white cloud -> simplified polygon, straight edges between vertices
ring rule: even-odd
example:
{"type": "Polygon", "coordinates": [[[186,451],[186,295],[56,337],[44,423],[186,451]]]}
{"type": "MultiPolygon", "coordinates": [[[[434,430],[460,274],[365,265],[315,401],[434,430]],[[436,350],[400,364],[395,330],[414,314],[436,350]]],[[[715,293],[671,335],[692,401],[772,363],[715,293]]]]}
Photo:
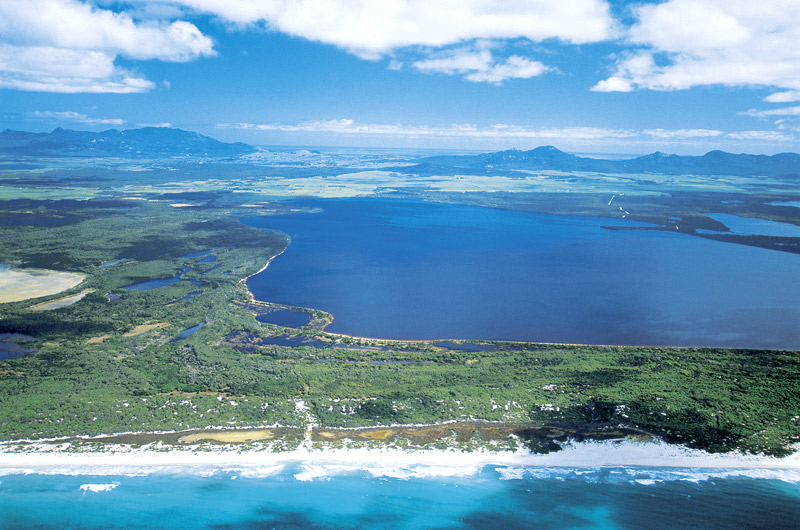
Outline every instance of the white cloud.
{"type": "Polygon", "coordinates": [[[800,106],[791,106],[793,107],[788,107],[766,110],[761,110],[751,109],[745,112],[739,113],[741,115],[760,118],[766,118],[774,116],[800,116],[800,106]]]}
{"type": "Polygon", "coordinates": [[[800,90],[795,90],[791,91],[786,91],[778,92],[771,94],[763,100],[767,102],[778,103],[786,103],[791,102],[800,101],[800,90]]]}
{"type": "Polygon", "coordinates": [[[641,48],[617,59],[613,75],[592,87],[596,91],[629,91],[634,88],[661,90],[677,90],[706,85],[747,86],[767,86],[786,90],[770,97],[769,101],[788,101],[787,97],[795,97],[800,88],[800,11],[796,0],[725,0],[670,0],[657,4],[643,4],[633,9],[637,22],[628,30],[628,42],[641,48]]]}
{"type": "Polygon", "coordinates": [[[134,59],[157,59],[167,61],[186,61],[214,53],[212,40],[203,34],[191,23],[180,20],[168,24],[152,20],[136,24],[129,15],[95,7],[75,0],[4,0],[0,5],[0,32],[5,43],[20,46],[48,46],[61,49],[101,51],[108,54],[119,55],[134,59]]]}
{"type": "Polygon", "coordinates": [[[3,0],[0,4],[0,87],[34,91],[61,92],[114,92],[119,93],[142,92],[153,88],[154,84],[140,76],[114,64],[118,56],[136,60],[158,59],[164,61],[180,62],[214,54],[213,41],[191,23],[179,20],[170,23],[153,20],[136,23],[128,14],[99,8],[74,0],[3,0]]]}
{"type": "Polygon", "coordinates": [[[345,134],[388,135],[423,137],[448,137],[530,139],[550,140],[557,139],[600,139],[613,138],[620,139],[636,136],[635,132],[623,129],[590,127],[550,128],[532,128],[506,124],[496,124],[483,128],[472,124],[453,124],[445,127],[419,126],[400,124],[380,124],[358,123],[351,119],[340,119],[338,120],[311,121],[294,124],[259,124],[245,123],[216,125],[222,128],[233,128],[249,130],[289,132],[315,132],[345,134]]]}
{"type": "Polygon", "coordinates": [[[142,92],[152,89],[155,85],[146,79],[127,70],[114,65],[114,56],[98,51],[82,51],[61,49],[49,47],[20,47],[0,44],[0,88],[6,88],[29,91],[73,93],[83,92],[96,93],[129,93],[142,92]]]}
{"type": "Polygon", "coordinates": [[[484,71],[489,69],[493,59],[490,50],[483,50],[474,52],[467,50],[459,50],[447,56],[442,56],[416,61],[411,65],[419,71],[430,73],[460,74],[472,71],[484,71]]]}
{"type": "Polygon", "coordinates": [[[490,82],[498,85],[507,79],[516,78],[530,78],[546,73],[550,69],[540,62],[516,55],[500,61],[496,60],[488,49],[474,51],[467,49],[459,49],[447,55],[440,55],[436,57],[417,61],[410,65],[418,70],[426,73],[463,74],[466,80],[477,82],[490,82]]]}
{"type": "Polygon", "coordinates": [[[614,37],[616,28],[606,0],[533,0],[507,1],[485,0],[316,0],[175,0],[178,4],[216,15],[227,21],[243,24],[264,23],[271,29],[337,46],[365,58],[376,59],[397,49],[410,46],[441,47],[479,39],[508,39],[523,38],[537,42],[552,38],[575,44],[603,41],[614,37]]]}
{"type": "Polygon", "coordinates": [[[498,124],[482,127],[472,124],[454,124],[447,126],[360,123],[350,119],[308,121],[294,124],[258,124],[250,123],[218,124],[217,127],[256,131],[291,133],[323,133],[332,134],[390,136],[410,138],[459,138],[493,140],[528,140],[540,143],[549,142],[581,142],[612,141],[635,142],[651,145],[654,139],[660,142],[684,144],[688,141],[704,142],[712,139],[716,142],[739,143],[744,141],[769,143],[792,142],[797,139],[780,131],[741,131],[727,132],[711,129],[650,129],[640,130],[598,127],[537,128],[508,124],[498,124]]]}
{"type": "Polygon", "coordinates": [[[72,111],[63,111],[59,112],[47,111],[36,111],[25,114],[28,118],[66,121],[76,123],[92,125],[124,125],[125,120],[114,118],[92,118],[85,114],[72,111]]]}
{"type": "Polygon", "coordinates": [[[613,76],[599,82],[591,88],[592,91],[603,92],[630,92],[634,90],[633,84],[630,80],[617,76],[613,76]]]}
{"type": "Polygon", "coordinates": [[[642,130],[642,134],[657,138],[668,139],[681,139],[702,138],[717,137],[725,134],[723,131],[706,129],[682,129],[676,130],[654,129],[642,130]]]}
{"type": "Polygon", "coordinates": [[[798,140],[794,137],[778,131],[739,131],[728,133],[727,136],[733,139],[740,140],[746,140],[750,141],[753,140],[769,142],[792,142],[798,140]]]}

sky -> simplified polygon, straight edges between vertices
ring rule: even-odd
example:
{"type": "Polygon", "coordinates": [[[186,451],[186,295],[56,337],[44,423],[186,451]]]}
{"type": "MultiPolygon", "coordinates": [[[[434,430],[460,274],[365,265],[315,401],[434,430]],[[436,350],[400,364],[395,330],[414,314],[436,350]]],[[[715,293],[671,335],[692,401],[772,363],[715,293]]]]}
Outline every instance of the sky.
{"type": "Polygon", "coordinates": [[[195,131],[226,141],[241,141],[256,145],[342,146],[494,150],[552,145],[566,151],[585,153],[640,154],[656,151],[698,155],[714,149],[763,154],[800,151],[800,0],[664,0],[660,1],[578,0],[4,0],[0,1],[0,128],[44,133],[57,127],[94,131],[159,125],[195,131]]]}

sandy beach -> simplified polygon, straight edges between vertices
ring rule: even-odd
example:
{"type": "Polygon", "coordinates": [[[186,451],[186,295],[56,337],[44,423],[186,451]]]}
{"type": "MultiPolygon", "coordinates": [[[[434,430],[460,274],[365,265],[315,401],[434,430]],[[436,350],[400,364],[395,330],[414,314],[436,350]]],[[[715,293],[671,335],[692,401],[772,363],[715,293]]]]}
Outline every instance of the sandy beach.
{"type": "Polygon", "coordinates": [[[270,475],[290,464],[300,465],[301,471],[294,476],[298,480],[311,480],[318,477],[350,472],[365,471],[375,476],[399,477],[452,476],[469,476],[488,466],[502,467],[511,476],[532,468],[594,469],[602,467],[666,468],[691,470],[693,477],[699,472],[711,473],[715,476],[739,476],[775,478],[792,482],[800,482],[800,452],[781,458],[736,453],[714,454],[661,442],[605,441],[566,444],[563,450],[547,454],[535,454],[523,449],[512,451],[485,451],[427,450],[411,451],[388,447],[377,449],[313,449],[302,446],[292,451],[274,452],[268,444],[247,446],[199,444],[179,448],[158,443],[139,447],[121,445],[98,448],[80,448],[68,443],[34,443],[20,450],[18,445],[8,443],[0,445],[0,475],[36,473],[42,474],[93,475],[145,475],[157,473],[195,474],[204,475],[233,471],[252,476],[270,475]]]}

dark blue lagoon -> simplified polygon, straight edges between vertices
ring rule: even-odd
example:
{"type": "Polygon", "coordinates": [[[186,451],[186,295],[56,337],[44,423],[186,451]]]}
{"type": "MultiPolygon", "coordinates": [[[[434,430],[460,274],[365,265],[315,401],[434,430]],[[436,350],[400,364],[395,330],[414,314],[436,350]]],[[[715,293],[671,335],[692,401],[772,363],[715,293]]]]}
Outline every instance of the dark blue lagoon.
{"type": "Polygon", "coordinates": [[[247,282],[256,299],[329,311],[336,318],[328,330],[362,336],[404,339],[496,339],[605,344],[713,346],[800,349],[800,256],[662,231],[618,231],[602,229],[602,225],[635,223],[602,218],[554,216],[472,207],[386,199],[307,200],[304,205],[324,208],[321,213],[248,218],[246,224],[283,231],[293,237],[289,248],[264,271],[247,282]]]}

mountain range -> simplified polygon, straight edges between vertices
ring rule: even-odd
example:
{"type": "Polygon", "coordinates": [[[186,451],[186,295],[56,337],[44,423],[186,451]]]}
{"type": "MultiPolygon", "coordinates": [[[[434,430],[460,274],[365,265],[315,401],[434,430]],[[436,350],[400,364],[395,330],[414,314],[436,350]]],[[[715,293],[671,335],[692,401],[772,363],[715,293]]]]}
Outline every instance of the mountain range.
{"type": "Polygon", "coordinates": [[[137,129],[121,130],[112,129],[100,132],[78,131],[58,128],[49,133],[35,133],[7,130],[0,133],[0,153],[40,156],[102,156],[125,157],[182,156],[237,157],[256,151],[255,147],[242,143],[225,143],[201,134],[173,128],[157,127],[146,127],[137,129]]]}
{"type": "Polygon", "coordinates": [[[612,160],[583,157],[563,152],[552,146],[543,146],[527,151],[511,150],[473,155],[427,157],[419,160],[419,164],[405,168],[408,173],[436,173],[458,171],[475,171],[485,173],[514,170],[542,170],[581,171],[603,173],[645,173],[784,177],[789,178],[800,176],[800,155],[795,153],[784,153],[773,155],[734,154],[716,150],[701,156],[682,156],[658,152],[630,159],[612,160]]]}
{"type": "MultiPolygon", "coordinates": [[[[515,170],[535,170],[581,171],[603,173],[639,173],[756,176],[787,178],[800,177],[800,154],[784,153],[773,155],[734,154],[716,150],[701,156],[682,156],[658,152],[630,159],[614,160],[583,157],[563,152],[552,146],[543,146],[527,151],[513,150],[467,155],[434,156],[420,158],[415,165],[393,168],[398,172],[430,175],[469,172],[473,174],[494,174],[515,170]]],[[[198,133],[172,128],[146,127],[138,129],[121,130],[112,129],[100,132],[78,131],[58,128],[49,133],[35,133],[7,130],[0,133],[0,154],[43,156],[104,156],[138,158],[171,156],[176,157],[192,156],[197,157],[236,158],[257,152],[257,148],[244,143],[226,143],[198,133]]]]}

